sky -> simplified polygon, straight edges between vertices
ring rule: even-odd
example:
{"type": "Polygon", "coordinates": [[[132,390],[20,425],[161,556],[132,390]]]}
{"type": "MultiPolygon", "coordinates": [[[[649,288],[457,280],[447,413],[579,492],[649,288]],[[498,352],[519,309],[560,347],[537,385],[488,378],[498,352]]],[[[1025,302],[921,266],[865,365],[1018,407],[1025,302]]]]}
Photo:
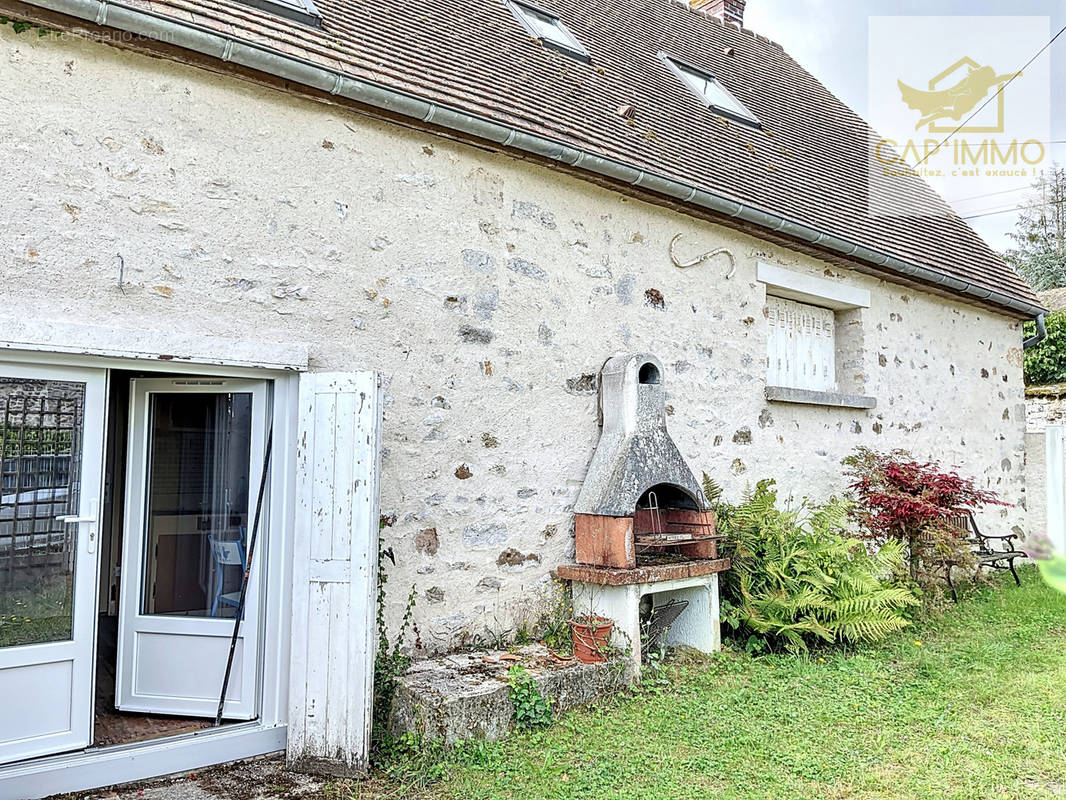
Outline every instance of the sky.
{"type": "MultiPolygon", "coordinates": [[[[915,115],[895,93],[895,75],[911,73],[908,82],[915,85],[966,54],[996,67],[997,73],[1014,73],[1066,23],[1066,3],[1058,0],[852,0],[747,0],[745,26],[780,43],[788,53],[840,98],[869,121],[884,135],[894,113],[915,115]],[[918,17],[1045,17],[1049,20],[986,19],[982,30],[1001,30],[1002,48],[983,51],[976,40],[980,37],[937,35],[934,23],[944,20],[880,20],[876,18],[897,16],[918,17]],[[886,27],[913,31],[913,35],[893,39],[893,65],[884,66],[886,27]],[[892,97],[882,90],[885,69],[891,70],[892,97]]],[[[1024,139],[1033,137],[1048,141],[1045,162],[1066,163],[1066,144],[1055,143],[1066,138],[1066,32],[1004,94],[1015,121],[1021,111],[1027,115],[1024,139]]],[[[1017,220],[1017,206],[1032,202],[1031,178],[982,176],[965,184],[962,179],[927,177],[928,182],[996,249],[1002,251],[1012,244],[1007,236],[1017,220]]]]}

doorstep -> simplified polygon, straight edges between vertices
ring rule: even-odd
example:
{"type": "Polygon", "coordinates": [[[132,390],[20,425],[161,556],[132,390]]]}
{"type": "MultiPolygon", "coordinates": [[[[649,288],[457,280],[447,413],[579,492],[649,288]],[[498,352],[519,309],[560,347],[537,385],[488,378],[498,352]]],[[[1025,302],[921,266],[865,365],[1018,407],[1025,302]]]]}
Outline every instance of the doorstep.
{"type": "Polygon", "coordinates": [[[544,646],[537,644],[518,648],[515,652],[501,651],[463,653],[417,662],[397,681],[393,697],[389,728],[392,735],[414,734],[426,742],[443,742],[447,747],[466,740],[499,740],[513,730],[513,707],[506,673],[516,663],[524,666],[551,707],[553,714],[590,703],[629,685],[633,679],[628,659],[620,658],[600,664],[584,664],[571,657],[557,657],[544,646]]]}

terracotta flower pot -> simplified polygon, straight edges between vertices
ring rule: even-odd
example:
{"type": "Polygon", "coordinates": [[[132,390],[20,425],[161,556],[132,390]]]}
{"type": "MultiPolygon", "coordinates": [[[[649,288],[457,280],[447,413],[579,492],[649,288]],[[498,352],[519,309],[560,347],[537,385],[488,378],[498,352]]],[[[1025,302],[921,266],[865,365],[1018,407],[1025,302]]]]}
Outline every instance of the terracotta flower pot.
{"type": "Polygon", "coordinates": [[[596,617],[584,617],[570,621],[574,654],[577,659],[583,663],[598,663],[606,661],[606,654],[610,637],[614,622],[607,618],[595,616],[596,617]]]}

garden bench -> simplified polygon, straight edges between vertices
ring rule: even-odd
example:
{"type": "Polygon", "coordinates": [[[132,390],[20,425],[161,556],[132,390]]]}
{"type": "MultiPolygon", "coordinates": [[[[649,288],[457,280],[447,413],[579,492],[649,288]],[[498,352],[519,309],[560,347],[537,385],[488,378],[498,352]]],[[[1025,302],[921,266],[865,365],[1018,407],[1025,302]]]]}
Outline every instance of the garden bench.
{"type": "MultiPolygon", "coordinates": [[[[1028,557],[1025,552],[1016,548],[1014,541],[1019,536],[1015,534],[995,536],[983,534],[979,529],[971,512],[948,520],[948,525],[967,534],[966,541],[972,546],[977,562],[977,569],[974,576],[975,582],[982,567],[1010,571],[1017,585],[1022,586],[1014,565],[1015,559],[1028,557]]],[[[957,593],[951,575],[954,564],[948,564],[946,571],[946,579],[954,602],[958,602],[957,593]]]]}

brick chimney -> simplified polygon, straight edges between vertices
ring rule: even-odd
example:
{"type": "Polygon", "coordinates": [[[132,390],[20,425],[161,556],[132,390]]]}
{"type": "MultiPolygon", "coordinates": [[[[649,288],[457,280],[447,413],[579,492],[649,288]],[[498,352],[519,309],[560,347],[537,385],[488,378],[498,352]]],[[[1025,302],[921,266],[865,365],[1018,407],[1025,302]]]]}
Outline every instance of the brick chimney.
{"type": "Polygon", "coordinates": [[[743,26],[745,6],[746,0],[689,0],[691,7],[717,17],[727,22],[743,26]]]}

